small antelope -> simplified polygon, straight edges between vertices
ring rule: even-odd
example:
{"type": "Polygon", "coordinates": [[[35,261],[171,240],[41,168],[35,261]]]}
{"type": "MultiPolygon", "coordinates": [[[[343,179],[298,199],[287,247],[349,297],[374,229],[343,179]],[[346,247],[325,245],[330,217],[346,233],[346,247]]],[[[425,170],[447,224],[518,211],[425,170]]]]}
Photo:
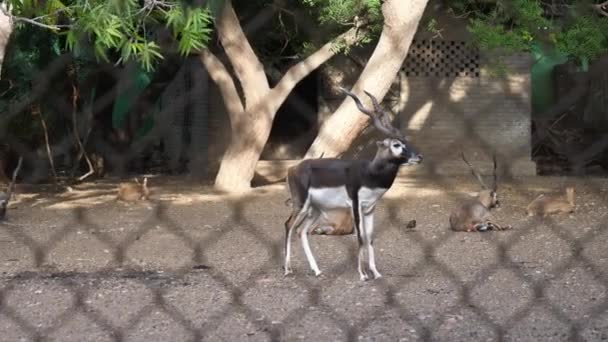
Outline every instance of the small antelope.
{"type": "MultiPolygon", "coordinates": [[[[309,235],[348,235],[354,233],[354,228],[350,210],[342,209],[332,209],[321,213],[321,214],[317,222],[312,225],[309,231],[309,235]]],[[[284,204],[291,205],[291,199],[287,199],[284,204]]]]}
{"type": "Polygon", "coordinates": [[[147,186],[147,177],[144,177],[143,182],[140,184],[137,178],[134,179],[135,183],[121,183],[119,186],[118,193],[115,199],[123,201],[128,202],[142,200],[147,200],[149,196],[149,190],[147,186]]]}
{"type": "Polygon", "coordinates": [[[367,251],[369,269],[376,280],[382,276],[376,269],[373,244],[374,212],[377,204],[382,197],[391,187],[401,166],[418,164],[422,162],[422,155],[418,154],[406,141],[399,129],[391,125],[389,119],[374,96],[364,91],[371,100],[375,110],[366,109],[356,95],[341,87],[342,92],[351,97],[360,111],[371,117],[373,126],[387,136],[383,141],[377,141],[377,151],[373,160],[343,160],[335,158],[306,159],[288,169],[286,183],[292,205],[292,212],[285,224],[285,275],[292,273],[290,262],[291,238],[294,230],[301,226],[300,237],[305,254],[309,264],[317,277],[321,274],[308,242],[308,232],[322,214],[336,209],[349,212],[358,241],[358,272],[362,281],[370,278],[369,273],[363,270],[363,252],[367,251]]]}
{"type": "MultiPolygon", "coordinates": [[[[313,225],[310,231],[311,234],[322,235],[350,235],[354,233],[353,221],[350,212],[346,210],[331,210],[326,213],[322,213],[317,223],[313,225]]],[[[405,227],[407,229],[414,229],[416,226],[416,221],[415,219],[408,222],[405,227]]]]}
{"type": "Polygon", "coordinates": [[[526,210],[527,216],[532,216],[539,215],[545,217],[552,214],[567,213],[572,213],[575,211],[574,194],[574,187],[566,187],[566,197],[565,199],[557,195],[547,195],[541,194],[536,198],[527,206],[526,210]]]}
{"type": "Polygon", "coordinates": [[[0,219],[4,219],[6,216],[7,208],[12,196],[16,179],[22,165],[23,158],[24,157],[20,156],[16,167],[13,172],[11,180],[9,184],[6,192],[0,192],[0,219]]]}
{"type": "Polygon", "coordinates": [[[320,217],[317,223],[311,227],[310,234],[323,235],[351,235],[354,231],[353,222],[350,211],[346,210],[335,209],[321,213],[320,217]]]}
{"type": "Polygon", "coordinates": [[[494,180],[493,188],[488,188],[481,177],[470,164],[462,152],[461,156],[481,185],[482,189],[475,198],[466,201],[459,206],[456,210],[451,213],[449,220],[452,231],[461,231],[468,232],[492,230],[504,230],[512,228],[509,226],[502,226],[493,221],[490,210],[501,206],[497,196],[497,190],[496,159],[495,155],[493,156],[494,170],[493,174],[494,180]]]}

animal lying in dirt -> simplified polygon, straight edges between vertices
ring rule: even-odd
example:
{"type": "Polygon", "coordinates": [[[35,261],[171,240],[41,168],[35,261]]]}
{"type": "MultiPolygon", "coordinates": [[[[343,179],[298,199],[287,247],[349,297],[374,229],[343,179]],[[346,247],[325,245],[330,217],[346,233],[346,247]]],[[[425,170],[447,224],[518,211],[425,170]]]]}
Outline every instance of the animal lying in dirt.
{"type": "Polygon", "coordinates": [[[143,182],[140,184],[136,177],[134,180],[134,183],[122,183],[119,185],[118,192],[116,199],[121,201],[130,202],[141,200],[147,200],[149,197],[149,190],[147,186],[147,177],[144,177],[143,182]]]}
{"type": "Polygon", "coordinates": [[[545,217],[553,214],[568,213],[572,213],[575,211],[574,194],[574,187],[567,187],[565,192],[567,196],[559,195],[549,195],[541,194],[528,205],[526,209],[526,214],[529,216],[534,216],[536,215],[545,217]]]}
{"type": "MultiPolygon", "coordinates": [[[[353,234],[354,228],[351,214],[346,210],[335,209],[328,211],[322,215],[316,223],[312,227],[310,231],[310,235],[348,235],[353,234]]],[[[416,227],[416,220],[408,221],[405,226],[406,229],[412,229],[416,227]]]]}
{"type": "Polygon", "coordinates": [[[478,180],[482,189],[474,198],[461,202],[455,210],[451,214],[449,218],[450,228],[454,231],[471,232],[493,230],[503,230],[510,229],[510,226],[502,226],[493,221],[491,210],[500,206],[497,193],[496,159],[493,155],[494,170],[493,174],[494,178],[494,183],[491,189],[486,186],[480,174],[476,172],[466,159],[463,152],[461,157],[469,167],[472,173],[478,180]]]}
{"type": "Polygon", "coordinates": [[[322,235],[347,235],[353,233],[353,225],[352,216],[349,210],[333,209],[335,210],[329,210],[321,214],[318,221],[314,224],[311,230],[310,229],[311,234],[322,235]]]}

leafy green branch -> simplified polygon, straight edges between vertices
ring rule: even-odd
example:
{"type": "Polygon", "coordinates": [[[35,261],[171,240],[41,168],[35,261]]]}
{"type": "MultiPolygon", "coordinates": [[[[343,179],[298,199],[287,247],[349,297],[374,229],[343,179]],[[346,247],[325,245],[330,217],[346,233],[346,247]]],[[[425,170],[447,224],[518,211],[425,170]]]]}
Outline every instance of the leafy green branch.
{"type": "Polygon", "coordinates": [[[486,1],[458,0],[450,2],[450,11],[457,17],[466,17],[469,21],[468,30],[472,35],[476,45],[487,53],[498,55],[508,53],[530,51],[535,44],[551,45],[567,55],[574,60],[581,60],[594,58],[608,51],[608,17],[604,13],[603,8],[608,2],[601,4],[592,4],[587,0],[578,0],[555,2],[545,2],[534,0],[486,1]]]}
{"type": "Polygon", "coordinates": [[[220,0],[209,1],[205,7],[190,7],[182,1],[172,0],[145,0],[141,2],[137,0],[63,0],[8,0],[10,12],[6,9],[6,14],[11,16],[15,22],[34,25],[49,29],[65,37],[65,47],[77,54],[84,53],[83,49],[92,48],[97,58],[105,61],[119,63],[135,60],[146,70],[151,70],[159,60],[163,60],[163,52],[157,41],[159,29],[169,28],[176,42],[178,53],[184,56],[207,47],[212,30],[213,18],[212,10],[218,9],[220,0]]]}

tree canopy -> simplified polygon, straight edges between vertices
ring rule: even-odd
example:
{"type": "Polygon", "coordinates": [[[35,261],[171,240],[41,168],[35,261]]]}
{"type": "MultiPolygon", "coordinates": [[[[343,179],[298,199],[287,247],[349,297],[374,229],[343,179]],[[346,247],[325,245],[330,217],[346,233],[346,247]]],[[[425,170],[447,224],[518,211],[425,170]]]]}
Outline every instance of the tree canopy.
{"type": "Polygon", "coordinates": [[[147,0],[143,1],[133,0],[52,0],[45,1],[30,0],[9,0],[10,10],[15,22],[39,26],[56,32],[65,38],[65,47],[74,52],[77,56],[83,53],[83,48],[93,48],[96,57],[104,61],[119,62],[137,61],[147,70],[151,70],[158,61],[163,58],[163,52],[158,42],[158,28],[164,27],[168,28],[176,42],[178,52],[183,56],[206,47],[211,35],[213,14],[221,4],[221,1],[208,1],[205,6],[191,6],[181,1],[147,0]]]}
{"type": "Polygon", "coordinates": [[[602,9],[603,4],[597,4],[589,0],[561,1],[516,0],[510,1],[497,0],[493,1],[480,1],[459,0],[448,2],[449,9],[454,15],[468,19],[468,29],[472,34],[477,45],[484,51],[497,54],[528,51],[536,44],[554,47],[574,60],[581,61],[587,59],[592,59],[608,51],[608,13],[602,9]]]}
{"type": "MultiPolygon", "coordinates": [[[[213,33],[213,21],[224,0],[205,0],[203,6],[194,6],[192,1],[174,0],[8,0],[12,16],[19,22],[45,27],[65,36],[65,46],[77,54],[82,52],[84,44],[91,47],[99,59],[115,62],[137,61],[148,71],[163,57],[164,52],[158,43],[158,27],[168,28],[175,41],[178,53],[186,55],[206,47],[213,33]]],[[[608,4],[587,0],[557,0],[549,1],[527,0],[458,0],[443,2],[451,13],[468,20],[468,28],[480,48],[486,52],[500,54],[530,50],[534,44],[552,45],[575,60],[589,60],[608,51],[608,4]]],[[[253,0],[235,4],[237,11],[241,17],[253,16],[270,7],[278,13],[269,21],[274,29],[267,34],[251,39],[264,39],[263,44],[255,44],[263,60],[273,61],[282,58],[301,58],[325,43],[328,37],[337,36],[349,27],[363,27],[357,44],[366,43],[377,37],[382,25],[381,0],[300,0],[295,2],[262,0],[253,0]],[[313,25],[318,34],[307,33],[304,20],[313,25]]],[[[350,45],[342,44],[339,40],[334,43],[336,49],[347,51],[350,45]]],[[[428,30],[438,30],[432,18],[428,18],[428,30]]]]}

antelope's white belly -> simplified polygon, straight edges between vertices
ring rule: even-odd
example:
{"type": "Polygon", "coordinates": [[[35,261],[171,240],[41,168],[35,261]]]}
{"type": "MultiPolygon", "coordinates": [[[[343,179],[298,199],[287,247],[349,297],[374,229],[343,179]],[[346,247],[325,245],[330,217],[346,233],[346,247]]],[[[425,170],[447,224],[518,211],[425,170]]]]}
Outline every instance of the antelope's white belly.
{"type": "Polygon", "coordinates": [[[352,202],[348,195],[345,185],[340,187],[320,188],[313,189],[309,189],[309,199],[311,203],[320,209],[326,209],[349,208],[352,206],[352,202]]]}
{"type": "MultiPolygon", "coordinates": [[[[327,209],[350,208],[352,205],[352,201],[349,197],[345,186],[339,187],[309,189],[309,202],[320,209],[327,209]]],[[[373,205],[378,201],[387,190],[382,188],[373,189],[362,187],[358,192],[358,197],[361,207],[367,207],[373,205]]]]}

